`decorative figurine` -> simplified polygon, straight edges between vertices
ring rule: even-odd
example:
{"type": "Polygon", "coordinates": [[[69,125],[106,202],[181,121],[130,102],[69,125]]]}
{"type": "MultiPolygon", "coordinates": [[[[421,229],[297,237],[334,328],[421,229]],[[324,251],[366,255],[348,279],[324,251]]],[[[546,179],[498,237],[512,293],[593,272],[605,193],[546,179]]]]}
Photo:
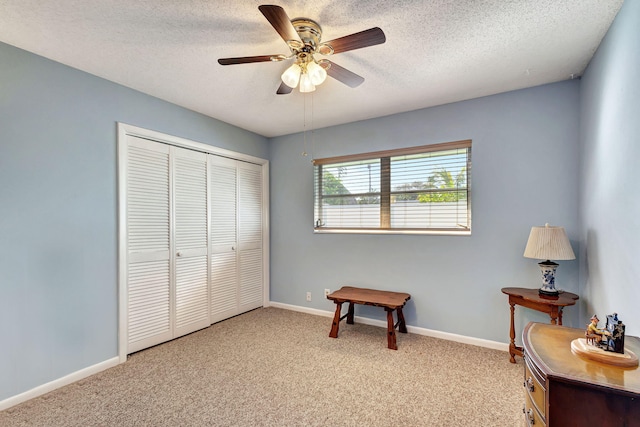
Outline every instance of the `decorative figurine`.
{"type": "Polygon", "coordinates": [[[624,341],[625,325],[618,318],[617,313],[613,313],[612,315],[607,315],[607,322],[605,328],[601,329],[597,327],[599,320],[595,313],[591,318],[591,323],[587,325],[587,328],[585,334],[587,344],[591,344],[606,351],[614,352],[624,354],[624,341]]]}
{"type": "Polygon", "coordinates": [[[591,318],[591,322],[587,325],[587,329],[585,334],[587,343],[597,346],[601,346],[601,343],[606,343],[605,336],[610,334],[607,330],[604,330],[597,327],[599,320],[595,313],[591,318]]]}

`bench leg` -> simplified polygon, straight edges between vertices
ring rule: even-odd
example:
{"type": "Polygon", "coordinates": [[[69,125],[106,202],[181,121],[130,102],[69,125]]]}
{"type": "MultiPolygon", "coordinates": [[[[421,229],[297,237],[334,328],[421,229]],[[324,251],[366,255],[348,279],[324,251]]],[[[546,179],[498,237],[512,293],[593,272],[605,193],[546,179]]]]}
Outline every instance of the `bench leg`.
{"type": "Polygon", "coordinates": [[[385,308],[387,315],[387,326],[388,332],[387,330],[388,340],[388,348],[390,349],[397,350],[396,338],[394,321],[393,316],[393,310],[391,309],[385,308]]]}
{"type": "Polygon", "coordinates": [[[405,320],[401,306],[400,308],[397,308],[398,324],[398,331],[402,333],[407,333],[407,330],[405,320]]]}
{"type": "Polygon", "coordinates": [[[354,324],[354,303],[350,301],[347,315],[347,319],[346,323],[349,324],[354,324]]]}
{"type": "Polygon", "coordinates": [[[338,337],[340,319],[341,315],[341,312],[342,302],[336,302],[336,310],[333,321],[331,330],[329,336],[329,337],[336,338],[338,337]]]}

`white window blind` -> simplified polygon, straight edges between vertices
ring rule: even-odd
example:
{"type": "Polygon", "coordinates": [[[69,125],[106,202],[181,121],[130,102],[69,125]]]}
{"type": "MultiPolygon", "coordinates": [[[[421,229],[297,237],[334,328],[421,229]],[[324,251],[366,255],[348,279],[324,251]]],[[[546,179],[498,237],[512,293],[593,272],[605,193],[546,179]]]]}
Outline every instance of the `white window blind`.
{"type": "Polygon", "coordinates": [[[398,232],[468,234],[471,230],[471,140],[447,143],[314,160],[314,231],[319,232],[398,232]]]}

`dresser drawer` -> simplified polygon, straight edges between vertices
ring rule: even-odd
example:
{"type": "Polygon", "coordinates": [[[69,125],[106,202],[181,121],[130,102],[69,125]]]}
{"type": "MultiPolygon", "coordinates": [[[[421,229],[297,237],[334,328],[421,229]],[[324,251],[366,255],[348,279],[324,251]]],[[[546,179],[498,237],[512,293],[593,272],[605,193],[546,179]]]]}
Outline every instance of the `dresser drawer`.
{"type": "Polygon", "coordinates": [[[525,405],[523,409],[525,421],[525,425],[528,427],[534,426],[537,427],[546,427],[545,421],[538,411],[535,406],[532,402],[531,396],[526,389],[524,392],[525,401],[525,405]]]}
{"type": "Polygon", "coordinates": [[[542,417],[546,417],[546,403],[545,399],[546,393],[546,387],[544,381],[537,372],[537,370],[531,366],[528,358],[525,358],[525,370],[524,383],[525,395],[528,395],[533,404],[541,415],[542,417]]]}

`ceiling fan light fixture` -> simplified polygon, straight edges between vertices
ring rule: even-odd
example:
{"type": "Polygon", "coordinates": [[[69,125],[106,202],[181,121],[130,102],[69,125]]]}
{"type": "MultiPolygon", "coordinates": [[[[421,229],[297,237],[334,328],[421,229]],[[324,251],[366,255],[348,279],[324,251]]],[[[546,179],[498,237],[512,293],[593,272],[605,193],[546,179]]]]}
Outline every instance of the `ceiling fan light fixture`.
{"type": "Polygon", "coordinates": [[[327,72],[319,65],[316,62],[312,61],[307,64],[306,69],[312,84],[316,86],[322,84],[325,80],[327,76],[327,72]]]}
{"type": "Polygon", "coordinates": [[[323,32],[321,27],[316,21],[302,17],[290,19],[287,14],[281,6],[267,4],[258,6],[259,10],[288,46],[290,51],[288,55],[280,54],[222,58],[217,59],[220,65],[246,64],[265,62],[277,62],[293,59],[295,63],[285,70],[281,76],[281,82],[275,94],[281,95],[290,93],[299,85],[300,92],[312,92],[329,76],[350,87],[354,88],[363,83],[364,78],[336,64],[325,59],[315,61],[314,54],[331,55],[385,43],[386,37],[384,33],[380,28],[376,27],[327,41],[321,42],[323,32]]]}
{"type": "Polygon", "coordinates": [[[300,78],[300,89],[299,87],[300,92],[305,93],[315,91],[315,86],[312,82],[310,77],[308,73],[303,73],[300,78]]]}
{"type": "Polygon", "coordinates": [[[296,63],[295,63],[285,70],[285,71],[281,76],[283,83],[292,88],[295,88],[300,80],[301,74],[301,67],[296,63]]]}

